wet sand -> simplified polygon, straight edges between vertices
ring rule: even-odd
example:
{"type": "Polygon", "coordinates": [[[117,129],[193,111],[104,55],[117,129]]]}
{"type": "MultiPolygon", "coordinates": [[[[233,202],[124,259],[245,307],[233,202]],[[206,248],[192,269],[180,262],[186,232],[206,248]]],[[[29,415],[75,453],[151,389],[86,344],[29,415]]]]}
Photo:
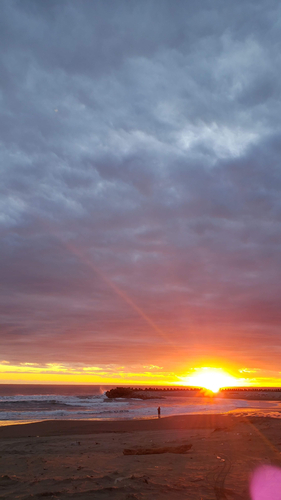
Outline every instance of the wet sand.
{"type": "Polygon", "coordinates": [[[46,498],[71,499],[150,499],[228,499],[249,500],[249,480],[253,471],[261,464],[276,464],[281,466],[281,420],[268,417],[239,417],[219,415],[189,415],[148,420],[116,421],[52,421],[0,427],[0,499],[19,499],[30,500],[46,498]],[[130,450],[130,454],[124,454],[124,450],[130,450]]]}

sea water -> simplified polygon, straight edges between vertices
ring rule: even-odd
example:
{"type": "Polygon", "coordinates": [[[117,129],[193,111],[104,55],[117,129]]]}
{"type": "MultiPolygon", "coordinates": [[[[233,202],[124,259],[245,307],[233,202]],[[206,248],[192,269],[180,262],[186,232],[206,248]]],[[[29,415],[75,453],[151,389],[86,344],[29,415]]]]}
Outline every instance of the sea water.
{"type": "Polygon", "coordinates": [[[194,397],[189,395],[180,397],[173,397],[171,393],[161,398],[144,400],[136,399],[108,399],[104,392],[112,387],[107,386],[89,385],[85,386],[53,385],[7,385],[0,385],[0,425],[6,425],[19,422],[29,422],[58,419],[87,420],[101,420],[157,418],[157,407],[161,406],[161,416],[168,416],[186,414],[219,413],[233,413],[237,415],[270,415],[279,418],[281,417],[281,403],[277,401],[258,401],[238,399],[226,399],[217,395],[213,397],[194,397]]]}

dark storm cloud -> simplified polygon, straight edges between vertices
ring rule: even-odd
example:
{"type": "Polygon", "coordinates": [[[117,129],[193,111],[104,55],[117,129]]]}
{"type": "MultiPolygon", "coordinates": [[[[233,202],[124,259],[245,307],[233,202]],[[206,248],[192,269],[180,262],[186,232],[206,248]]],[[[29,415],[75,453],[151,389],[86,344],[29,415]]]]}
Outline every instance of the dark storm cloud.
{"type": "Polygon", "coordinates": [[[0,32],[2,107],[0,127],[1,139],[1,294],[2,298],[1,347],[2,358],[28,362],[77,361],[77,357],[88,363],[137,360],[159,364],[172,345],[185,356],[206,344],[206,353],[215,339],[218,354],[231,353],[237,361],[254,350],[261,357],[261,348],[278,350],[279,341],[281,277],[280,256],[281,245],[280,92],[279,2],[218,2],[173,2],[3,1],[0,32]],[[136,309],[141,309],[156,326],[155,330],[136,309]],[[155,360],[154,345],[160,360],[155,360]]]}

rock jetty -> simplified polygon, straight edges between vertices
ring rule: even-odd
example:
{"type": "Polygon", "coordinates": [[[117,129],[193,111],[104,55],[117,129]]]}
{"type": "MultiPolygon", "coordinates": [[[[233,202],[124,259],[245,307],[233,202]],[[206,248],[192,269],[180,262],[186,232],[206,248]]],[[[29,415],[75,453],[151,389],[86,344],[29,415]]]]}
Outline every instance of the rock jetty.
{"type": "Polygon", "coordinates": [[[159,395],[152,395],[148,393],[144,390],[135,389],[126,387],[115,387],[117,388],[106,391],[105,395],[110,399],[121,398],[127,398],[148,399],[155,399],[155,398],[159,399],[159,395]]]}
{"type": "Polygon", "coordinates": [[[179,395],[198,395],[191,391],[196,391],[197,394],[202,391],[197,388],[188,388],[186,387],[182,388],[178,387],[158,388],[160,387],[154,388],[150,387],[145,388],[117,387],[116,388],[106,391],[105,395],[110,399],[121,398],[135,398],[144,400],[145,399],[162,399],[170,395],[176,396],[179,395]]]}

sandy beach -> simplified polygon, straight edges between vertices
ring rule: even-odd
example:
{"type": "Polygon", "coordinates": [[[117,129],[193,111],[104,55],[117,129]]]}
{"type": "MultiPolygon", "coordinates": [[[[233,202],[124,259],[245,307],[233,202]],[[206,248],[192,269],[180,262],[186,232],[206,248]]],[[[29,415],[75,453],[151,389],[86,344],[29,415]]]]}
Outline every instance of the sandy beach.
{"type": "Polygon", "coordinates": [[[148,420],[118,421],[52,421],[0,427],[0,457],[1,462],[0,499],[22,499],[26,500],[46,498],[73,499],[165,499],[249,499],[249,480],[253,471],[261,464],[281,464],[281,420],[268,417],[254,417],[250,418],[219,415],[191,415],[148,420]]]}

